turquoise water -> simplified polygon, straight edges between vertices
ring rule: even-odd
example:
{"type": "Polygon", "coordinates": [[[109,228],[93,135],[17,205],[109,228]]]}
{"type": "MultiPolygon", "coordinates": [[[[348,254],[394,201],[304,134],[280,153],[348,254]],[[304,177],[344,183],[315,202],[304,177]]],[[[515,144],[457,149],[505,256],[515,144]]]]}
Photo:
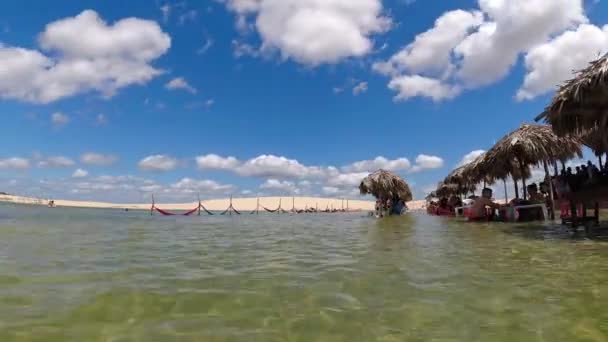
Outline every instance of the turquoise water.
{"type": "Polygon", "coordinates": [[[268,215],[232,217],[151,218],[148,213],[75,209],[53,209],[0,204],[0,341],[606,341],[608,337],[608,241],[572,235],[567,229],[543,225],[469,224],[421,214],[378,220],[360,214],[320,215],[268,215]]]}

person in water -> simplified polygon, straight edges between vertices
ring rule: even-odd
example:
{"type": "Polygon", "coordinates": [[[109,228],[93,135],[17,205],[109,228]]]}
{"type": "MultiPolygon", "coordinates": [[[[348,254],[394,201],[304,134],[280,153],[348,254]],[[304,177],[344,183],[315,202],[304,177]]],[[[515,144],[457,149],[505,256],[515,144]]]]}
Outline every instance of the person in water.
{"type": "Polygon", "coordinates": [[[545,196],[541,193],[539,193],[537,185],[534,183],[535,184],[528,185],[527,190],[529,197],[529,201],[534,204],[545,204],[546,200],[545,196]]]}
{"type": "Polygon", "coordinates": [[[491,220],[494,215],[488,215],[486,207],[488,207],[493,210],[500,208],[500,205],[496,203],[491,200],[492,196],[492,190],[488,188],[484,188],[482,192],[482,196],[476,199],[470,209],[470,215],[469,219],[474,220],[491,220]]]}

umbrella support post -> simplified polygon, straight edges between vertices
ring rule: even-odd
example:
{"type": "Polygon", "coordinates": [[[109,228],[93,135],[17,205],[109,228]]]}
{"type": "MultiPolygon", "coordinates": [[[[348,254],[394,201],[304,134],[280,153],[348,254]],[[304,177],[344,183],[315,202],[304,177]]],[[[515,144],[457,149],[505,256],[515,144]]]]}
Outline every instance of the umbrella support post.
{"type": "Polygon", "coordinates": [[[505,200],[505,205],[508,204],[508,197],[506,181],[507,180],[503,179],[504,190],[505,200]]]}
{"type": "Polygon", "coordinates": [[[548,166],[547,162],[546,161],[543,163],[546,174],[545,180],[549,189],[549,204],[551,208],[550,209],[550,218],[553,222],[555,219],[555,211],[554,196],[552,183],[548,166]]]}

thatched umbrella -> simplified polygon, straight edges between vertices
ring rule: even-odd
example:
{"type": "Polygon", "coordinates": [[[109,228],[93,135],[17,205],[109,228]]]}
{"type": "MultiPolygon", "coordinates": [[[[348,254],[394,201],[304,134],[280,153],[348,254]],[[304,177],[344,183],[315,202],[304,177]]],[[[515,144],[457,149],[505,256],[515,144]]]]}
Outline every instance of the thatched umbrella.
{"type": "Polygon", "coordinates": [[[588,130],[599,128],[604,146],[608,146],[606,133],[608,126],[608,54],[590,63],[587,68],[578,72],[576,77],[566,82],[560,87],[549,106],[537,117],[536,121],[543,120],[552,125],[554,131],[560,136],[569,135],[578,135],[588,130]]]}
{"type": "Polygon", "coordinates": [[[455,183],[451,183],[439,182],[437,186],[437,188],[435,192],[438,197],[449,197],[453,195],[460,195],[462,190],[461,186],[460,185],[455,183]]]}
{"type": "Polygon", "coordinates": [[[524,199],[526,199],[525,179],[528,178],[529,168],[531,166],[543,165],[549,178],[548,164],[561,160],[570,159],[577,156],[582,157],[582,142],[578,137],[572,136],[560,138],[555,134],[550,126],[542,125],[529,125],[525,124],[518,129],[512,132],[503,138],[493,147],[485,155],[487,165],[494,166],[488,170],[495,177],[500,178],[510,175],[515,179],[519,176],[522,180],[524,187],[524,199]],[[519,175],[515,174],[517,169],[519,169],[519,175]]]}
{"type": "Polygon", "coordinates": [[[409,186],[406,181],[394,173],[383,170],[378,170],[367,177],[363,179],[359,187],[361,194],[370,194],[383,201],[397,197],[406,202],[412,200],[413,196],[409,186]]]}
{"type": "Polygon", "coordinates": [[[602,155],[608,153],[608,149],[605,143],[604,138],[602,132],[598,129],[593,129],[582,134],[581,137],[583,144],[591,149],[598,158],[600,168],[604,168],[602,160],[602,155]]]}

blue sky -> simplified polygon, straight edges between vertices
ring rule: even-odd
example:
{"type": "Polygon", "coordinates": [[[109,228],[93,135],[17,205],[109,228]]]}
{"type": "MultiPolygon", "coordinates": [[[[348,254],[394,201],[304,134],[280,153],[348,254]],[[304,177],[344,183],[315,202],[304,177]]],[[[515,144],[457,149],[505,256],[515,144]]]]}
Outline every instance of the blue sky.
{"type": "Polygon", "coordinates": [[[46,1],[2,2],[0,8],[0,109],[3,113],[3,148],[0,154],[0,191],[37,196],[116,201],[140,201],[154,192],[168,200],[189,200],[199,191],[203,197],[305,194],[356,198],[355,185],[362,175],[378,167],[392,169],[407,178],[419,198],[470,152],[487,149],[507,132],[534,118],[548,102],[556,85],[608,49],[608,5],[602,1],[558,0],[481,0],[477,1],[285,0],[133,1],[88,1],[68,1],[50,4],[46,1]]]}

